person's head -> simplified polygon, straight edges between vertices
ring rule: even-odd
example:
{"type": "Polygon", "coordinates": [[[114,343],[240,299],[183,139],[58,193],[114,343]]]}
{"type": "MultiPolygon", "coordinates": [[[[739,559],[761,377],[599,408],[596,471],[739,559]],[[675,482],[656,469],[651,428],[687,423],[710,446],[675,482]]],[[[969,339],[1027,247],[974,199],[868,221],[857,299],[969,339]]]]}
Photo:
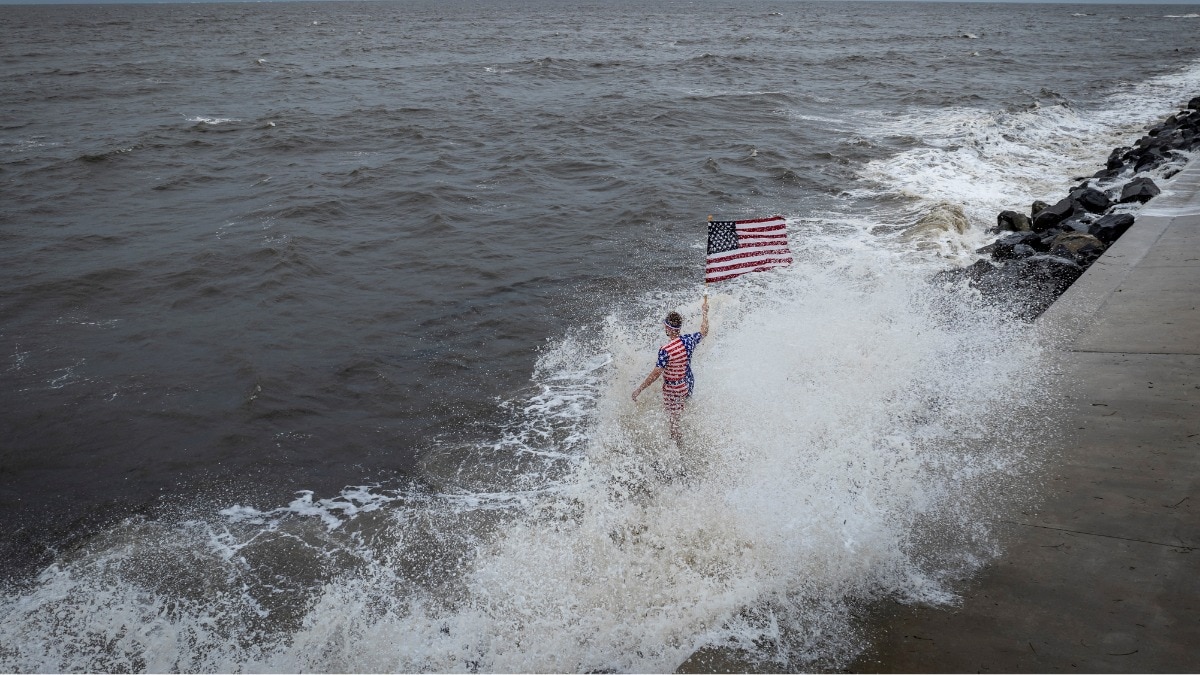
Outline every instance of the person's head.
{"type": "Polygon", "coordinates": [[[682,327],[683,321],[682,316],[677,312],[669,312],[664,320],[664,329],[668,335],[673,336],[678,335],[682,327]]]}

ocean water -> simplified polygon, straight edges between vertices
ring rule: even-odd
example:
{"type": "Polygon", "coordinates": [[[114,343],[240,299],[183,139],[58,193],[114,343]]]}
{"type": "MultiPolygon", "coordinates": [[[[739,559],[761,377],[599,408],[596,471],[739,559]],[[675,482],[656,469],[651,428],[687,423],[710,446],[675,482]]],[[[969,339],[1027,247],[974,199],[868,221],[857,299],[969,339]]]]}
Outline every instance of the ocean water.
{"type": "Polygon", "coordinates": [[[984,305],[968,289],[931,286],[932,272],[973,261],[998,211],[1053,199],[1200,91],[1199,13],[1192,6],[790,2],[419,1],[0,7],[0,518],[0,671],[671,671],[700,650],[771,670],[838,669],[871,639],[856,612],[874,600],[953,603],[955,585],[1002,551],[991,525],[1010,508],[1032,508],[1056,439],[1058,387],[1047,336],[984,305]],[[653,364],[662,313],[677,308],[691,327],[699,320],[706,216],[726,218],[786,215],[796,264],[712,287],[712,331],[695,356],[697,389],[676,448],[653,390],[633,404],[628,395],[653,364]],[[964,210],[966,230],[913,231],[915,221],[946,204],[964,210]]]}

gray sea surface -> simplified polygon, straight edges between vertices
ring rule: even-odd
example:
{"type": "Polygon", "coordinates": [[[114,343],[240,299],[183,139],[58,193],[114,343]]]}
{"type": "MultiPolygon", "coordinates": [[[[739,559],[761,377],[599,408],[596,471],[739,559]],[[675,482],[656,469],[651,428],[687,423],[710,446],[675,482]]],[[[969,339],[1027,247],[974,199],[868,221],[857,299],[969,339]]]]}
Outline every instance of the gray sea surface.
{"type": "MultiPolygon", "coordinates": [[[[591,430],[621,416],[604,405],[606,386],[593,380],[543,411],[534,402],[557,382],[546,359],[580,368],[624,393],[651,366],[652,350],[626,372],[620,349],[596,337],[615,325],[653,325],[660,310],[699,295],[705,219],[786,215],[798,250],[808,234],[834,244],[799,256],[817,269],[839,265],[865,246],[889,251],[897,270],[963,264],[997,210],[1057,195],[1190,96],[1200,59],[1196,6],[729,1],[613,2],[406,0],[402,1],[0,7],[0,517],[0,567],[21,580],[133,522],[160,526],[244,508],[268,512],[302,493],[317,501],[359,484],[469,494],[476,474],[526,476],[528,458],[554,446],[567,457],[553,475],[571,472],[591,430]],[[964,206],[976,237],[933,263],[889,238],[938,201],[964,206]]],[[[488,647],[460,660],[326,661],[333,669],[577,669],[653,667],[657,661],[610,661],[604,654],[637,651],[616,637],[595,647],[593,660],[499,660],[488,647]]],[[[73,656],[34,662],[0,649],[0,670],[222,669],[251,658],[240,652],[227,659],[73,656]]],[[[290,570],[279,551],[250,566],[310,587],[341,575],[290,570]]],[[[260,648],[304,622],[298,618],[263,633],[229,629],[260,648]]],[[[827,432],[848,435],[856,424],[845,419],[827,432]]],[[[895,283],[910,284],[916,273],[896,271],[895,283]]]]}

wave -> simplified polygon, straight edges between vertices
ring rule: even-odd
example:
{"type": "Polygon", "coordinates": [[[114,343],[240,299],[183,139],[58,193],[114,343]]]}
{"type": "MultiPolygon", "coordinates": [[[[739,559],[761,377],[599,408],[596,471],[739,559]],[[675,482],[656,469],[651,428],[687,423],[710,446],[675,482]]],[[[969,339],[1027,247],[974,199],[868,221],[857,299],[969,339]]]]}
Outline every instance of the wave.
{"type": "Polygon", "coordinates": [[[673,669],[698,650],[715,645],[785,670],[846,662],[860,647],[850,607],[878,597],[946,603],[954,581],[996,553],[987,523],[1037,458],[1044,430],[1012,428],[1021,411],[1048,398],[1044,359],[1030,326],[1006,324],[965,297],[927,286],[927,270],[896,253],[810,232],[798,241],[795,267],[723,287],[713,298],[713,331],[697,354],[698,391],[686,415],[683,450],[666,440],[665,419],[652,395],[633,405],[628,392],[645,371],[657,341],[657,317],[666,306],[697,316],[697,298],[649,294],[618,306],[599,326],[566,334],[543,349],[528,393],[503,403],[511,421],[497,436],[475,442],[447,442],[424,456],[420,481],[397,486],[363,485],[322,500],[307,492],[288,505],[266,510],[232,503],[171,518],[131,520],[59,559],[29,584],[8,589],[0,605],[1,663],[6,670],[182,670],[661,671],[673,669]]]}
{"type": "Polygon", "coordinates": [[[197,124],[214,126],[224,124],[239,122],[240,120],[233,118],[198,116],[197,116],[187,118],[186,121],[197,124]]]}
{"type": "Polygon", "coordinates": [[[142,148],[139,144],[135,146],[123,147],[115,149],[93,153],[86,153],[78,156],[76,160],[88,163],[97,163],[106,161],[112,158],[131,153],[142,148]]]}
{"type": "Polygon", "coordinates": [[[973,225],[963,238],[946,238],[943,254],[969,260],[1002,209],[1026,209],[1033,200],[1054,197],[1103,166],[1111,148],[1129,144],[1146,127],[1173,112],[1200,87],[1200,61],[1178,71],[1135,84],[1122,86],[1092,109],[1077,109],[1053,92],[1043,90],[1039,96],[1055,102],[1050,105],[1035,104],[1027,108],[999,111],[962,107],[914,110],[876,128],[875,138],[894,139],[917,137],[920,146],[864,165],[860,175],[868,184],[851,191],[854,196],[899,200],[909,205],[900,216],[913,222],[941,201],[960,205],[973,225]]]}
{"type": "MultiPolygon", "coordinates": [[[[541,350],[528,388],[498,403],[507,418],[497,433],[477,438],[434,438],[411,482],[354,486],[326,498],[304,491],[286,505],[251,505],[234,498],[182,506],[179,513],[130,519],[63,553],[36,577],[7,585],[0,597],[0,669],[15,671],[667,671],[700,652],[721,650],[765,669],[844,668],[866,639],[854,621],[856,606],[881,599],[952,603],[956,583],[999,553],[991,522],[1038,487],[1035,472],[1053,443],[1058,384],[1038,327],[1005,321],[963,289],[931,287],[928,277],[945,262],[895,238],[869,235],[933,209],[964,216],[975,227],[940,227],[932,238],[946,255],[969,257],[980,227],[1000,209],[1060,190],[1074,173],[1094,170],[1117,137],[1159,115],[1200,79],[1193,68],[1114,93],[1095,111],[1053,104],[1012,111],[916,110],[863,140],[899,139],[907,149],[861,166],[858,193],[879,207],[871,212],[792,213],[793,267],[713,287],[712,332],[696,352],[697,393],[685,415],[683,448],[669,442],[660,405],[653,395],[631,403],[628,393],[650,367],[664,310],[678,308],[694,325],[699,309],[696,293],[654,292],[614,302],[595,324],[552,337],[541,350]]],[[[345,205],[321,200],[262,215],[266,218],[339,219],[345,205]]],[[[284,243],[258,255],[303,274],[321,272],[284,243]]],[[[763,91],[766,102],[787,107],[788,98],[763,91]]],[[[768,157],[783,181],[792,179],[783,163],[768,157]]]]}

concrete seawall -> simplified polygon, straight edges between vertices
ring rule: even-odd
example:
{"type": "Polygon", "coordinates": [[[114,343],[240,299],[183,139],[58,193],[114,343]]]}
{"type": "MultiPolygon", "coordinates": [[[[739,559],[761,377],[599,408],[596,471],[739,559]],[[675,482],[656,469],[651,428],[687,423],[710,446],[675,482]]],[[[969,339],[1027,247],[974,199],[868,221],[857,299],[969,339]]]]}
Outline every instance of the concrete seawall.
{"type": "Polygon", "coordinates": [[[1015,517],[1001,524],[1007,552],[964,587],[961,605],[947,609],[895,606],[881,609],[875,643],[850,669],[864,672],[1200,672],[1200,163],[1197,159],[1166,185],[1163,193],[1140,210],[1135,224],[1039,319],[1046,329],[1062,333],[1061,364],[1070,387],[1062,456],[1050,465],[1045,500],[1035,514],[1015,517]]]}

